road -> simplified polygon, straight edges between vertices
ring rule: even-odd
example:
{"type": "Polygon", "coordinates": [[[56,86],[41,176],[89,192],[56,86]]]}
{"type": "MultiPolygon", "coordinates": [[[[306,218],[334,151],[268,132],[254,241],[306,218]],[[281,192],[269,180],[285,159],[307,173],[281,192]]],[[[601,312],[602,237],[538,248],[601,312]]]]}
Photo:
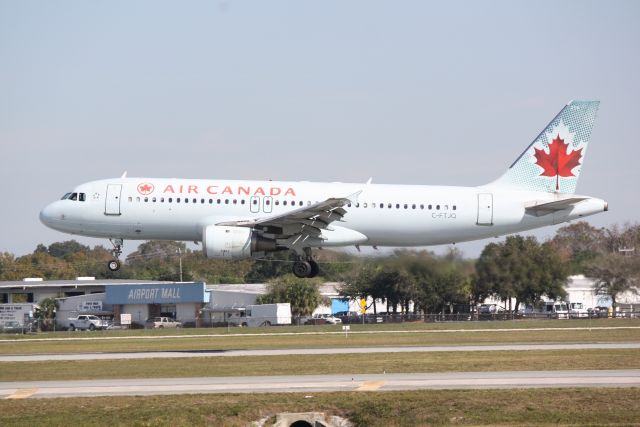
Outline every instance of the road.
{"type": "Polygon", "coordinates": [[[143,359],[158,358],[226,357],[251,356],[321,355],[350,354],[393,353],[422,352],[466,352],[489,351],[519,351],[542,350],[574,350],[607,349],[640,349],[640,342],[625,342],[621,343],[588,343],[566,344],[524,344],[490,345],[431,346],[376,347],[356,348],[329,348],[307,349],[271,349],[249,350],[208,350],[176,351],[134,352],[93,353],[56,354],[14,355],[0,355],[0,362],[56,361],[85,360],[143,359]]]}
{"type": "Polygon", "coordinates": [[[307,393],[341,391],[388,391],[397,390],[527,388],[570,387],[640,387],[640,369],[623,370],[530,371],[490,372],[411,373],[403,374],[282,376],[221,377],[150,379],[124,379],[64,381],[0,382],[0,398],[14,399],[33,398],[147,395],[157,394],[299,392],[307,393]]]}

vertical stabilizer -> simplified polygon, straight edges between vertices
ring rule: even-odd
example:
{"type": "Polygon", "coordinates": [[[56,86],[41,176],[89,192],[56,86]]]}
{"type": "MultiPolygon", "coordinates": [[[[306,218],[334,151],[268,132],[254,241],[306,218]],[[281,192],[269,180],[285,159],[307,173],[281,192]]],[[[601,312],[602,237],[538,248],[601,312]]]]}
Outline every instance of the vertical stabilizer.
{"type": "Polygon", "coordinates": [[[580,174],[594,122],[599,105],[599,101],[570,101],[544,129],[510,167],[505,174],[489,185],[501,186],[530,191],[573,194],[580,174]]]}

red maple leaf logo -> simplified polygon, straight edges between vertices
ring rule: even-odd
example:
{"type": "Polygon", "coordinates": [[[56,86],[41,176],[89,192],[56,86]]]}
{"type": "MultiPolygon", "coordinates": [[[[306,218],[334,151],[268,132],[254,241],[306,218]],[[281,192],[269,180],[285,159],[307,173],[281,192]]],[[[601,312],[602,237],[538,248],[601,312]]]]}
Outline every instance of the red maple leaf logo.
{"type": "Polygon", "coordinates": [[[153,184],[147,183],[140,183],[137,188],[140,194],[141,193],[143,195],[147,195],[153,192],[154,188],[153,184]]]}
{"type": "Polygon", "coordinates": [[[569,144],[565,143],[558,135],[549,145],[549,154],[542,149],[534,148],[535,152],[536,164],[544,169],[540,176],[556,177],[556,190],[559,190],[559,177],[567,177],[576,176],[572,173],[572,169],[579,165],[582,154],[582,148],[568,153],[569,144]]]}

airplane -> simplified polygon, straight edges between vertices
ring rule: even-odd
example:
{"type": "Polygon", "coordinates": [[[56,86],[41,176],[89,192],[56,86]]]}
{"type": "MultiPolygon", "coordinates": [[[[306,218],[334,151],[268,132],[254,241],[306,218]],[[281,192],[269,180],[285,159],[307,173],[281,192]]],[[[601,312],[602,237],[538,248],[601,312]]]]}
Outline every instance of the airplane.
{"type": "Polygon", "coordinates": [[[367,183],[339,183],[149,178],[125,177],[93,181],[80,185],[40,211],[40,222],[53,229],[71,234],[109,239],[113,245],[113,259],[107,265],[112,272],[118,270],[124,240],[173,240],[201,242],[204,253],[209,258],[230,260],[262,257],[269,252],[289,250],[296,254],[292,272],[300,278],[317,276],[319,268],[311,250],[318,248],[348,246],[409,247],[445,244],[495,237],[570,221],[608,210],[608,203],[601,199],[574,194],[600,101],[571,101],[563,108],[501,176],[493,182],[475,187],[373,184],[370,179],[367,183]]]}

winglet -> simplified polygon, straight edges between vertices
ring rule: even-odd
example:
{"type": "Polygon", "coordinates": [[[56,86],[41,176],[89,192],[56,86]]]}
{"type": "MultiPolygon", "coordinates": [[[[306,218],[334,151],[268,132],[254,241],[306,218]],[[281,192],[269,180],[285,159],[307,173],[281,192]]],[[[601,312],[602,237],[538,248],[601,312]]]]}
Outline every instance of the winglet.
{"type": "Polygon", "coordinates": [[[367,185],[371,184],[372,183],[372,179],[374,178],[370,177],[367,181],[366,184],[367,185]]]}
{"type": "Polygon", "coordinates": [[[126,178],[127,176],[127,171],[124,171],[124,172],[121,177],[122,178],[126,178]]]}

